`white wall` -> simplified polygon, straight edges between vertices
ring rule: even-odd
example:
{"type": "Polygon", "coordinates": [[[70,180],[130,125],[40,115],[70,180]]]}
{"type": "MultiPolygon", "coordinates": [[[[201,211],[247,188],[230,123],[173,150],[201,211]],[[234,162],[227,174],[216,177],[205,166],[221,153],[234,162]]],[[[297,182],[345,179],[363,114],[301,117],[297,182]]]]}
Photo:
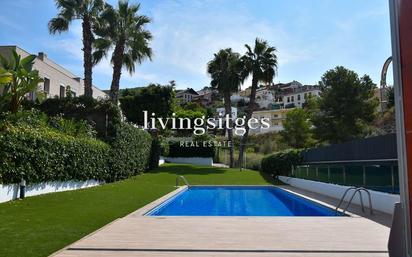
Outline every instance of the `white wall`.
{"type": "MultiPolygon", "coordinates": [[[[55,181],[57,182],[46,182],[28,185],[27,184],[25,197],[49,193],[65,191],[73,190],[90,187],[96,186],[102,183],[95,180],[89,180],[87,181],[69,181],[61,182],[55,181]]],[[[0,202],[6,202],[18,198],[19,194],[19,184],[12,184],[4,185],[0,184],[0,202]]]]}
{"type": "Polygon", "coordinates": [[[167,162],[176,163],[186,164],[203,165],[212,166],[213,164],[213,158],[209,157],[210,158],[194,157],[167,157],[165,158],[167,162]]]}
{"type": "MultiPolygon", "coordinates": [[[[281,176],[277,177],[283,182],[292,186],[298,188],[317,193],[331,197],[337,199],[336,205],[337,204],[347,188],[350,186],[345,186],[314,181],[296,178],[281,176]]],[[[400,197],[399,195],[369,190],[371,194],[372,203],[373,209],[375,209],[389,214],[393,214],[395,202],[400,202],[400,197]]],[[[369,203],[366,195],[363,191],[363,200],[365,207],[369,207],[369,203]]],[[[353,199],[353,203],[360,205],[360,198],[358,193],[353,199]]],[[[350,191],[344,199],[349,200],[351,196],[350,191]]],[[[347,206],[344,203],[343,206],[347,206]]]]}
{"type": "Polygon", "coordinates": [[[162,156],[160,156],[159,161],[159,166],[164,164],[165,162],[165,158],[162,156]]]}

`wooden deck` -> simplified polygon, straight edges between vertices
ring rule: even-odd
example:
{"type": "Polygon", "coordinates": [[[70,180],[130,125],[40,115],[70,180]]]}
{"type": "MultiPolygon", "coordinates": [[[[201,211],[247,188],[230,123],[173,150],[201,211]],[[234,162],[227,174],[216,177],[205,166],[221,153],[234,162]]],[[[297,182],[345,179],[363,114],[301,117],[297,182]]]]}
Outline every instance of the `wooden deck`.
{"type": "MultiPolygon", "coordinates": [[[[53,257],[67,257],[82,256],[86,257],[103,256],[117,256],[121,257],[138,256],[146,257],[177,256],[214,256],[263,257],[270,256],[295,257],[299,256],[320,257],[338,256],[345,257],[387,257],[387,242],[389,234],[389,228],[376,222],[359,216],[353,217],[152,217],[142,216],[142,209],[116,221],[58,252],[53,257]]],[[[144,212],[153,205],[143,208],[144,212]]]]}

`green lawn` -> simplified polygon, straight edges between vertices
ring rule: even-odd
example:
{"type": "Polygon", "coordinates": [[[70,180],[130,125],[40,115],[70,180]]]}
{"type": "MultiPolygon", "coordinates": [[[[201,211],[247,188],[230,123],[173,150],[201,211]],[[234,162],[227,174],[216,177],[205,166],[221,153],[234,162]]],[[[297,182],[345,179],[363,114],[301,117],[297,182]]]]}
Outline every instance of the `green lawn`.
{"type": "Polygon", "coordinates": [[[241,185],[254,184],[268,184],[274,182],[268,177],[262,175],[255,171],[245,171],[241,172],[237,169],[219,168],[201,166],[166,164],[156,170],[119,182],[87,189],[43,195],[0,204],[0,256],[14,257],[39,256],[47,256],[52,253],[94,231],[115,219],[121,217],[174,190],[176,175],[184,175],[191,184],[215,185],[220,184],[237,184],[241,185]]]}

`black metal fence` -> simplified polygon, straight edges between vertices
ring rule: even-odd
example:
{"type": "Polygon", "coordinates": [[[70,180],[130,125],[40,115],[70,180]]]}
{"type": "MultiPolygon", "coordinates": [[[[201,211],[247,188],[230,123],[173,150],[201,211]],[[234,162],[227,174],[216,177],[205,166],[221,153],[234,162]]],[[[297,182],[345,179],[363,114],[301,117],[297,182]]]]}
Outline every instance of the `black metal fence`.
{"type": "Polygon", "coordinates": [[[394,164],[370,164],[366,165],[362,164],[352,164],[338,165],[335,164],[331,165],[305,165],[296,167],[292,172],[295,177],[304,179],[349,186],[360,186],[379,191],[398,194],[399,192],[399,187],[398,166],[394,164]]]}
{"type": "Polygon", "coordinates": [[[397,157],[396,134],[387,134],[387,135],[368,138],[322,147],[307,150],[303,152],[304,165],[295,167],[292,172],[295,177],[317,181],[336,184],[352,186],[361,186],[371,189],[391,193],[399,193],[399,183],[397,157]]]}

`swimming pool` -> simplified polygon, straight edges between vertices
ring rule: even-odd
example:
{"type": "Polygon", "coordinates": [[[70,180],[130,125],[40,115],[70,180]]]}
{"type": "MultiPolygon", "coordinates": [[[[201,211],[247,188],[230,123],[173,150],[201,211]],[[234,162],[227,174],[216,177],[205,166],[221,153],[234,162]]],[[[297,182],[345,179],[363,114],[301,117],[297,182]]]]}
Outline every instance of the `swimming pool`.
{"type": "Polygon", "coordinates": [[[148,216],[341,216],[343,215],[327,207],[299,196],[277,187],[271,186],[191,186],[172,197],[159,205],[147,213],[148,216]]]}

